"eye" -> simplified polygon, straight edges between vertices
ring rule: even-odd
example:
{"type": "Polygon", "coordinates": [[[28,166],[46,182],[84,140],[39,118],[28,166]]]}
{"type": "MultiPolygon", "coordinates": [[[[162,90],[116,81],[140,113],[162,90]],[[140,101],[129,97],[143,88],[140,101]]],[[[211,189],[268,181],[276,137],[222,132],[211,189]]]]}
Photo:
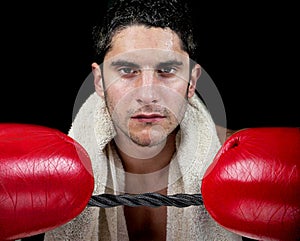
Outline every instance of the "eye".
{"type": "Polygon", "coordinates": [[[158,69],[157,72],[160,76],[165,77],[169,77],[175,75],[175,74],[177,70],[175,67],[163,67],[165,68],[158,69]]]}
{"type": "Polygon", "coordinates": [[[128,67],[121,67],[123,68],[119,68],[118,71],[122,77],[127,78],[133,77],[139,74],[140,72],[139,70],[128,67]]]}
{"type": "Polygon", "coordinates": [[[171,67],[166,67],[164,68],[160,69],[159,68],[158,73],[173,73],[177,70],[175,68],[171,67]]]}

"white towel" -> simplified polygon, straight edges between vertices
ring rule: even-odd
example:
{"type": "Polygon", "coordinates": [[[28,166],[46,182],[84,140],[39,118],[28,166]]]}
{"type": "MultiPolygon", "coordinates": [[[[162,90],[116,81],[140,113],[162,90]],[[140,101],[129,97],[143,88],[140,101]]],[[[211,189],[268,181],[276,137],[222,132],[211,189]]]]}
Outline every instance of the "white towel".
{"type": "MultiPolygon", "coordinates": [[[[191,194],[200,193],[202,177],[221,145],[216,132],[215,125],[205,105],[194,95],[189,101],[187,112],[180,126],[180,130],[176,138],[176,154],[171,161],[168,182],[168,194],[184,193],[191,194]]],[[[108,112],[102,99],[94,91],[83,104],[75,118],[68,134],[80,143],[88,152],[92,161],[95,182],[94,195],[105,193],[119,194],[122,190],[123,170],[122,164],[114,154],[113,150],[109,144],[115,135],[115,131],[108,112]]],[[[100,241],[125,241],[129,240],[122,206],[109,208],[88,207],[77,217],[64,225],[45,234],[45,241],[100,241]]],[[[203,206],[192,206],[184,208],[167,207],[167,241],[229,241],[242,240],[242,237],[228,231],[217,224],[209,215],[203,206]]]]}

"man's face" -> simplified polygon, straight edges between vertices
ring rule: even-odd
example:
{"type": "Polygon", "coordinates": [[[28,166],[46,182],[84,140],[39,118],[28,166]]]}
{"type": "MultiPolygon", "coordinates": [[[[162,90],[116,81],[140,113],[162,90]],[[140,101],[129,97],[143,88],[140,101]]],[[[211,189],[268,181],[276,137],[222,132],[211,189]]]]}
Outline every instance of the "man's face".
{"type": "Polygon", "coordinates": [[[181,49],[179,37],[170,30],[165,30],[158,28],[146,28],[142,26],[133,26],[123,30],[114,36],[111,49],[107,54],[104,59],[102,76],[104,84],[104,94],[107,102],[107,106],[117,131],[120,131],[137,144],[141,146],[154,146],[165,141],[167,136],[178,126],[182,119],[187,105],[187,97],[193,96],[194,90],[188,88],[189,77],[190,75],[188,54],[181,49]]]}

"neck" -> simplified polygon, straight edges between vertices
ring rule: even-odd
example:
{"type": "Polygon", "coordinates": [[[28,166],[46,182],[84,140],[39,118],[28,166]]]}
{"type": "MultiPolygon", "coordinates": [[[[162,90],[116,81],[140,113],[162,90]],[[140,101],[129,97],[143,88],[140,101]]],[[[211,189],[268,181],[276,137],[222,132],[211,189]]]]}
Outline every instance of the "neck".
{"type": "Polygon", "coordinates": [[[131,193],[147,192],[151,192],[161,190],[167,186],[169,164],[176,149],[176,135],[178,130],[177,129],[167,137],[166,141],[163,146],[155,147],[141,147],[131,142],[131,147],[126,146],[125,150],[123,145],[121,149],[117,144],[116,149],[121,159],[124,169],[126,173],[126,192],[131,193]],[[136,153],[137,152],[144,155],[150,156],[147,158],[140,158],[136,153]],[[128,154],[129,149],[135,152],[135,156],[128,154]]]}
{"type": "Polygon", "coordinates": [[[116,148],[121,159],[125,171],[128,172],[138,174],[143,174],[155,172],[160,170],[167,166],[170,162],[173,155],[175,151],[176,135],[178,131],[176,128],[167,138],[165,142],[164,142],[159,145],[151,147],[147,147],[139,146],[131,141],[130,144],[128,141],[122,142],[122,146],[118,145],[121,140],[115,138],[116,148]]]}

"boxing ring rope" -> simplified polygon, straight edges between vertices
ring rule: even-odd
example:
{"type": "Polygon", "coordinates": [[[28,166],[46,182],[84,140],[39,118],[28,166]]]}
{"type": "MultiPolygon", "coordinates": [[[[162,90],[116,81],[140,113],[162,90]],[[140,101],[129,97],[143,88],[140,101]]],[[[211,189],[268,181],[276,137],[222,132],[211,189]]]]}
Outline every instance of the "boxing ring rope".
{"type": "Polygon", "coordinates": [[[169,206],[173,206],[181,208],[191,206],[191,205],[196,206],[203,205],[203,200],[201,194],[184,194],[164,195],[157,193],[145,193],[141,194],[123,194],[119,195],[107,194],[93,195],[88,202],[88,206],[92,206],[96,207],[107,208],[123,205],[132,207],[143,206],[152,207],[169,206]]]}

